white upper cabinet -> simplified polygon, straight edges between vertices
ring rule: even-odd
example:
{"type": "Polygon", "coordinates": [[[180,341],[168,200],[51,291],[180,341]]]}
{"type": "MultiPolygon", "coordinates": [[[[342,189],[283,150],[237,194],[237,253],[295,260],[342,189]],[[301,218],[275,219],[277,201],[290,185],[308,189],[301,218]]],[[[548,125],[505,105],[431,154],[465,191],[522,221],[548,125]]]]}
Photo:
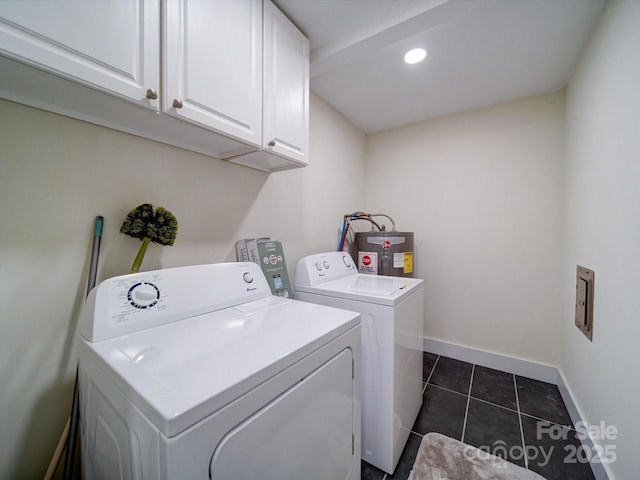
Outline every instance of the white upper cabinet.
{"type": "Polygon", "coordinates": [[[262,3],[258,0],[172,0],[165,3],[163,46],[163,112],[212,130],[228,134],[258,147],[262,144],[262,3]]]}
{"type": "Polygon", "coordinates": [[[265,1],[264,8],[264,93],[263,115],[264,125],[264,146],[279,154],[303,163],[307,163],[308,137],[309,81],[309,42],[286,16],[269,1],[265,1]]]}
{"type": "Polygon", "coordinates": [[[172,145],[270,172],[305,165],[308,159],[309,48],[307,40],[285,16],[268,0],[0,0],[0,97],[172,145]]]}
{"type": "Polygon", "coordinates": [[[309,44],[307,39],[285,15],[268,0],[264,0],[263,17],[263,56],[263,132],[261,150],[232,159],[234,162],[271,171],[308,165],[309,95],[309,44]]]}
{"type": "Polygon", "coordinates": [[[5,56],[123,98],[154,110],[158,110],[159,72],[159,2],[137,0],[117,1],[103,0],[81,1],[16,1],[2,0],[0,7],[0,52],[5,56]]]}

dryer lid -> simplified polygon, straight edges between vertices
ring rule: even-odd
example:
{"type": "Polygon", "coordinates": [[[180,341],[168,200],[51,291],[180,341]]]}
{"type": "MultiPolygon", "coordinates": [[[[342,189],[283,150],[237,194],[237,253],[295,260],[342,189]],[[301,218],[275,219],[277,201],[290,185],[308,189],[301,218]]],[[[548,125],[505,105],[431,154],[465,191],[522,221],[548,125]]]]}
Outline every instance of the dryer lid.
{"type": "Polygon", "coordinates": [[[87,359],[96,362],[108,374],[120,390],[168,437],[172,437],[193,425],[315,350],[359,324],[359,314],[337,309],[271,296],[266,298],[222,310],[167,324],[122,336],[92,343],[82,339],[80,347],[80,367],[87,359]]]}

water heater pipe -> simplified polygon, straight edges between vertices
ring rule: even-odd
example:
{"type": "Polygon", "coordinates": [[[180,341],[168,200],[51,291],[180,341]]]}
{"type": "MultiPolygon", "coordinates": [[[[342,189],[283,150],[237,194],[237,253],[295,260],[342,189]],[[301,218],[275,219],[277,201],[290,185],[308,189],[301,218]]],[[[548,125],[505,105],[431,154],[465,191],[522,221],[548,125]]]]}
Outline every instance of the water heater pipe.
{"type": "Polygon", "coordinates": [[[377,213],[373,214],[369,214],[370,217],[378,217],[380,216],[385,217],[391,221],[392,225],[392,231],[396,231],[396,227],[395,222],[389,215],[382,213],[377,213]]]}
{"type": "Polygon", "coordinates": [[[382,213],[369,214],[361,211],[343,215],[343,224],[338,245],[338,251],[343,251],[351,221],[358,220],[368,220],[372,225],[372,232],[376,227],[378,231],[385,231],[385,226],[380,227],[380,224],[373,220],[372,217],[385,217],[391,221],[392,225],[392,231],[396,231],[396,226],[394,220],[389,215],[382,213]]]}

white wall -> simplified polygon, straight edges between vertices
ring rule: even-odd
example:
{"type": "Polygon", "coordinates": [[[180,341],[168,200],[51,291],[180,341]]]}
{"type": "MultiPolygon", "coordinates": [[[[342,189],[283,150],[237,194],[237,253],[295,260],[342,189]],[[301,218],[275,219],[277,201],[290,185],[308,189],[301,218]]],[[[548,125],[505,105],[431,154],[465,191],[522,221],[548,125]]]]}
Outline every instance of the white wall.
{"type": "Polygon", "coordinates": [[[314,94],[311,98],[310,166],[304,169],[276,173],[271,175],[107,129],[0,100],[0,275],[0,433],[0,478],[42,478],[69,413],[76,358],[74,343],[77,312],[85,295],[94,217],[100,213],[106,219],[97,281],[128,272],[140,242],[118,232],[127,212],[143,202],[164,206],[176,215],[180,227],[174,247],[149,246],[142,268],[146,270],[181,265],[235,260],[234,241],[245,236],[267,235],[283,241],[290,274],[300,256],[334,248],[343,213],[362,203],[365,136],[314,94]]]}
{"type": "Polygon", "coordinates": [[[416,276],[425,279],[425,335],[434,339],[557,366],[560,347],[562,208],[564,93],[559,93],[515,101],[492,107],[413,125],[369,136],[367,142],[366,206],[369,211],[381,211],[393,216],[400,230],[415,231],[416,276]]]}
{"type": "Polygon", "coordinates": [[[563,275],[565,290],[563,314],[565,332],[560,367],[586,422],[596,425],[603,421],[618,428],[618,439],[601,441],[600,445],[613,445],[618,459],[609,466],[610,477],[622,480],[640,477],[640,467],[637,457],[640,435],[638,356],[640,331],[640,184],[640,1],[610,1],[568,90],[567,99],[566,227],[565,256],[563,275]],[[575,293],[575,269],[578,264],[595,270],[594,323],[593,342],[589,342],[573,325],[575,293]]]}

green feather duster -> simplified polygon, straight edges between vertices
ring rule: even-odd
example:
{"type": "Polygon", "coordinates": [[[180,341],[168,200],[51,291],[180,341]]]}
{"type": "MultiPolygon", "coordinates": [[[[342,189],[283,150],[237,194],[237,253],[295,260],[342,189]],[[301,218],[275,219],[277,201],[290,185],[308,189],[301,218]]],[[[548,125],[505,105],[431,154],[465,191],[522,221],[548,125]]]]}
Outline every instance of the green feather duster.
{"type": "Polygon", "coordinates": [[[171,212],[161,207],[154,208],[152,204],[142,204],[130,211],[127,216],[120,230],[123,233],[142,240],[142,244],[135,259],[131,268],[131,273],[138,272],[142,263],[148,244],[152,242],[167,246],[173,246],[177,234],[178,226],[177,220],[171,212]]]}

